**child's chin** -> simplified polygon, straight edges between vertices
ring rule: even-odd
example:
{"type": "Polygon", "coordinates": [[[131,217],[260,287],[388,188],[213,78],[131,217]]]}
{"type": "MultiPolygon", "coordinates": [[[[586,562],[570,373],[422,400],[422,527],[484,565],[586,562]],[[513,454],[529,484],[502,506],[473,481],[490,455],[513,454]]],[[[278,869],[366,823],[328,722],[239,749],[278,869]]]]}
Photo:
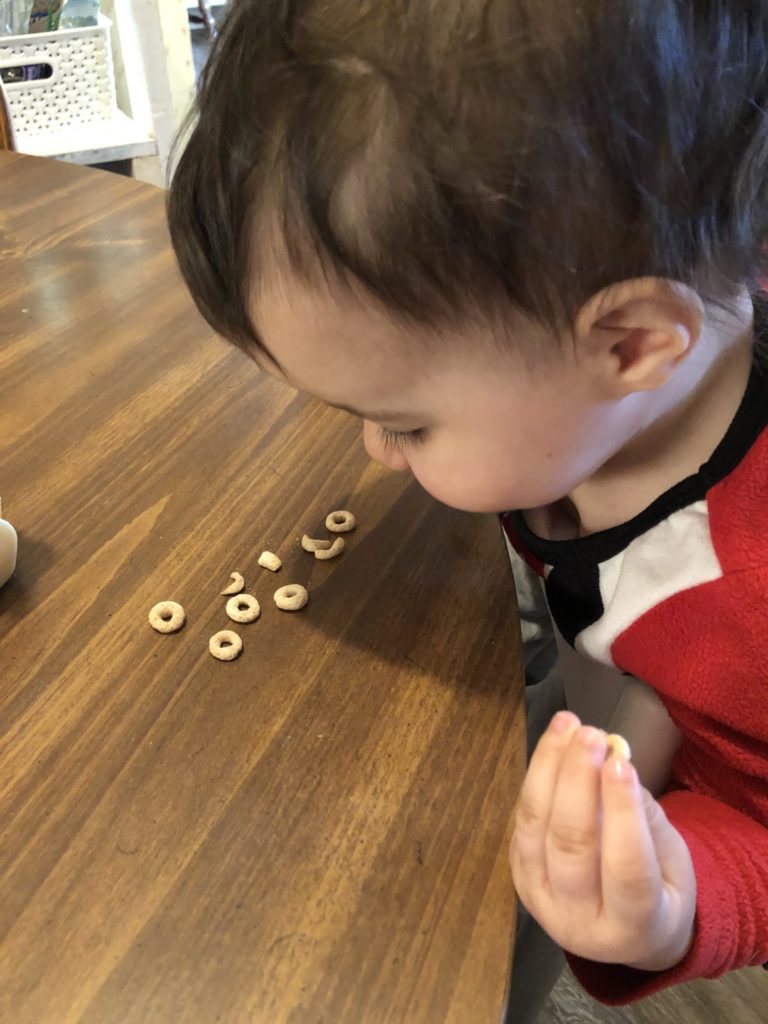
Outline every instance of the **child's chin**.
{"type": "Polygon", "coordinates": [[[438,500],[452,508],[462,512],[480,514],[496,514],[528,508],[533,506],[519,503],[514,501],[505,502],[505,496],[500,496],[496,499],[490,498],[485,500],[468,495],[454,500],[445,500],[441,496],[438,500]]]}

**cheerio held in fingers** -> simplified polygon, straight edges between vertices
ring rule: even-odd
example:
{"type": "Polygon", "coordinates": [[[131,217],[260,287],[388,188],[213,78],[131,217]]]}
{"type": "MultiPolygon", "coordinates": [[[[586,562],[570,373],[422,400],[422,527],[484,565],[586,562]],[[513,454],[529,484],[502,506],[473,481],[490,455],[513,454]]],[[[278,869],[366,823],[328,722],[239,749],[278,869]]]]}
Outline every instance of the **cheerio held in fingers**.
{"type": "Polygon", "coordinates": [[[626,761],[630,761],[632,756],[630,745],[624,737],[618,734],[609,734],[607,737],[607,756],[612,756],[626,761]]]}

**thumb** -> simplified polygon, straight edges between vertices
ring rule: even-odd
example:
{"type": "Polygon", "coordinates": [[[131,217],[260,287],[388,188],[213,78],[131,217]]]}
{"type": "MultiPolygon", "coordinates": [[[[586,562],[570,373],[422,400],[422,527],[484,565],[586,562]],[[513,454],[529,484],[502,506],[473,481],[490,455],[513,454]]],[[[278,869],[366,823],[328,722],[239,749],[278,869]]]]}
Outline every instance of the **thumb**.
{"type": "Polygon", "coordinates": [[[679,892],[687,893],[691,886],[691,880],[694,876],[692,859],[686,843],[682,836],[670,822],[663,808],[657,800],[643,786],[642,791],[645,813],[663,880],[679,892]]]}

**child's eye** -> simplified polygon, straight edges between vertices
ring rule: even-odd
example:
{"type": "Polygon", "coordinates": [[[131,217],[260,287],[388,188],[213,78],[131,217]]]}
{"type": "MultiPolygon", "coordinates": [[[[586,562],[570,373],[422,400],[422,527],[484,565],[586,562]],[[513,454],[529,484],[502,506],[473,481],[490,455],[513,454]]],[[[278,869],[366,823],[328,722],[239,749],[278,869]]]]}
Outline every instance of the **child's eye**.
{"type": "Polygon", "coordinates": [[[378,427],[378,437],[385,449],[390,448],[395,448],[401,450],[414,446],[424,440],[425,430],[420,428],[412,431],[395,431],[382,427],[378,427]]]}

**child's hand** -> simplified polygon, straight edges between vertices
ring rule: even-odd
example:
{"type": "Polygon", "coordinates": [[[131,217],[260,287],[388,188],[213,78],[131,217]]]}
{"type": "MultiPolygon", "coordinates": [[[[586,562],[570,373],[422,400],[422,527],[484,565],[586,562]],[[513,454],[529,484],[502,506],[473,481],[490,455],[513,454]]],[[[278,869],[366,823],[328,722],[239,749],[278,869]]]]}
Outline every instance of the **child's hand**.
{"type": "Polygon", "coordinates": [[[580,725],[578,717],[568,712],[557,714],[535,750],[520,795],[510,853],[514,882],[522,903],[550,936],[567,951],[593,961],[624,964],[650,971],[666,970],[682,960],[692,945],[697,883],[689,851],[680,833],[671,826],[662,808],[640,784],[632,764],[612,756],[606,762],[606,733],[580,725]]]}

